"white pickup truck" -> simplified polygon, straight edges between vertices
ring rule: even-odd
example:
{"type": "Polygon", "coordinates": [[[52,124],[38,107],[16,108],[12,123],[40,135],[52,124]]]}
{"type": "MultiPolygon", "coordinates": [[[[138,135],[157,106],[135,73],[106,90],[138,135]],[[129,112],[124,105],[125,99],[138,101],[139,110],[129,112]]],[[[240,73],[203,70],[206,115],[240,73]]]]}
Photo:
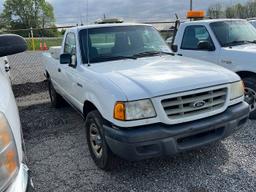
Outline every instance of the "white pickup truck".
{"type": "Polygon", "coordinates": [[[242,126],[248,118],[249,112],[249,106],[244,100],[243,84],[239,76],[232,72],[219,66],[202,61],[176,56],[171,51],[158,32],[151,25],[135,24],[100,24],[70,28],[66,32],[61,50],[54,48],[44,55],[45,74],[49,82],[49,89],[52,105],[60,108],[64,99],[80,112],[86,120],[85,127],[87,135],[87,141],[91,155],[97,166],[105,170],[112,168],[115,155],[128,160],[138,160],[171,155],[205,145],[227,137],[242,126]]]}
{"type": "Polygon", "coordinates": [[[6,58],[1,56],[13,54],[24,51],[26,48],[26,43],[24,39],[18,36],[12,35],[0,35],[0,57],[2,57],[0,64],[0,192],[23,192],[32,191],[31,185],[31,181],[29,177],[29,172],[28,168],[26,164],[26,158],[24,152],[24,144],[19,116],[19,115],[15,99],[12,90],[9,76],[5,60],[6,58]]]}
{"type": "Polygon", "coordinates": [[[10,68],[8,59],[5,55],[4,57],[0,57],[0,70],[2,70],[4,76],[8,77],[9,79],[10,77],[10,68]]]}
{"type": "Polygon", "coordinates": [[[250,116],[252,119],[256,119],[256,47],[256,29],[245,20],[235,19],[218,19],[216,20],[202,20],[182,23],[179,28],[175,37],[174,44],[172,47],[174,52],[181,56],[185,56],[210,62],[220,65],[237,73],[242,79],[245,85],[245,99],[250,105],[251,112],[250,116]]]}

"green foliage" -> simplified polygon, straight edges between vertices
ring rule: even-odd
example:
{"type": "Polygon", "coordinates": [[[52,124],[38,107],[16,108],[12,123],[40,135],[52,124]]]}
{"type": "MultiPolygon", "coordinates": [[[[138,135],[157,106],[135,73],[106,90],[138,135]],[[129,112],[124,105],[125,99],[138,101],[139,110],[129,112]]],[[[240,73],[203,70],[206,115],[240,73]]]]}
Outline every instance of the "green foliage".
{"type": "MultiPolygon", "coordinates": [[[[28,29],[32,27],[33,28],[42,28],[55,26],[54,25],[55,20],[54,15],[54,10],[51,4],[47,2],[44,0],[5,0],[4,3],[4,8],[3,12],[0,17],[1,24],[0,27],[4,28],[7,30],[28,29]]],[[[56,34],[57,30],[49,30],[47,34],[45,31],[41,31],[41,35],[45,36],[51,34],[49,35],[53,35],[56,34]]],[[[30,31],[17,31],[17,33],[24,36],[28,36],[29,32],[30,31]]],[[[40,35],[40,31],[39,30],[34,32],[35,37],[40,35]]]]}

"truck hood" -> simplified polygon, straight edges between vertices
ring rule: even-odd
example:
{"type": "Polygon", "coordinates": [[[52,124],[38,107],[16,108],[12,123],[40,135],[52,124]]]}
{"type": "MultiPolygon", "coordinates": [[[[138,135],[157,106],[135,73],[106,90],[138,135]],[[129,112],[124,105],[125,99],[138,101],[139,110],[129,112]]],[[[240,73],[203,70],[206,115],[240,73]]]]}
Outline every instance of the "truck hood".
{"type": "Polygon", "coordinates": [[[229,51],[235,52],[246,53],[251,53],[249,54],[254,53],[256,53],[256,44],[244,44],[246,45],[241,45],[230,47],[223,48],[224,50],[229,51]]]}
{"type": "Polygon", "coordinates": [[[125,94],[128,100],[134,100],[165,95],[174,93],[187,91],[195,89],[218,85],[233,82],[239,80],[239,77],[234,73],[216,65],[206,62],[178,56],[159,56],[155,57],[142,58],[135,60],[124,60],[108,62],[92,65],[91,68],[94,72],[99,73],[115,83],[125,94]]]}

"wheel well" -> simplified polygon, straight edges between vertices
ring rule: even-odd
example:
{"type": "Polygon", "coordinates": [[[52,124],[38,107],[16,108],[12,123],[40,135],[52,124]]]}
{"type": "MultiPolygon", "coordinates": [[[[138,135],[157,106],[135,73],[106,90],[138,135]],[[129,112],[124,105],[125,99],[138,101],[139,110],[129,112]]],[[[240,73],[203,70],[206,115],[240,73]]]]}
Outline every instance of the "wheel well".
{"type": "Polygon", "coordinates": [[[251,72],[247,71],[241,71],[236,73],[239,75],[243,80],[243,78],[252,77],[256,79],[256,73],[251,72]]]}
{"type": "Polygon", "coordinates": [[[94,110],[98,110],[97,109],[94,104],[89,101],[86,101],[84,102],[83,113],[85,119],[89,113],[94,110]]]}

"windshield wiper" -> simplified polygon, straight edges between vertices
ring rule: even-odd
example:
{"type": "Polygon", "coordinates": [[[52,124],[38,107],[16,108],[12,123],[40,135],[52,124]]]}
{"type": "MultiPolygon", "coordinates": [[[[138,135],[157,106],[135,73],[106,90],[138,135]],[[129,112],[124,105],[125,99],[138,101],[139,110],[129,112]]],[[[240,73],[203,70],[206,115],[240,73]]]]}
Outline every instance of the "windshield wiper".
{"type": "Polygon", "coordinates": [[[112,56],[114,57],[110,57],[108,58],[115,59],[131,59],[136,60],[137,58],[133,56],[112,56]]]}
{"type": "Polygon", "coordinates": [[[250,43],[256,44],[256,40],[252,40],[254,41],[247,41],[250,43]]]}
{"type": "Polygon", "coordinates": [[[156,56],[166,54],[166,55],[170,55],[174,56],[174,54],[170,52],[156,51],[146,51],[144,52],[138,53],[133,55],[133,56],[139,58],[137,57],[141,57],[156,56]]]}
{"type": "Polygon", "coordinates": [[[233,46],[247,44],[252,43],[256,43],[256,41],[250,41],[242,40],[240,41],[234,41],[226,43],[223,45],[224,47],[233,46]]]}
{"type": "Polygon", "coordinates": [[[133,56],[102,56],[98,57],[91,59],[91,62],[101,62],[115,60],[130,59],[136,60],[137,58],[133,56]]]}

